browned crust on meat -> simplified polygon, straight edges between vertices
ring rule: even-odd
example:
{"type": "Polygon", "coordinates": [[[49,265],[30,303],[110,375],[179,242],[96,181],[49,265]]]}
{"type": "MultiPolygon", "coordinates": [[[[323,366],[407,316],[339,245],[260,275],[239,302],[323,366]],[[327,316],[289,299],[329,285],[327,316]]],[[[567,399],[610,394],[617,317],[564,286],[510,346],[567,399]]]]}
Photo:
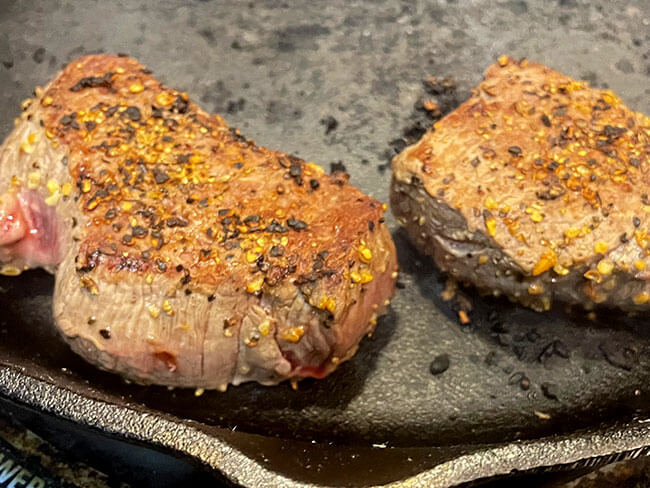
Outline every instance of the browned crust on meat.
{"type": "Polygon", "coordinates": [[[371,332],[393,293],[397,267],[395,249],[383,217],[386,207],[347,183],[345,173],[327,174],[318,166],[289,155],[259,147],[228,127],[220,117],[205,113],[184,94],[162,86],[138,61],[125,57],[99,54],[74,61],[32,101],[25,102],[20,122],[3,147],[6,163],[3,176],[15,186],[36,187],[48,205],[56,206],[66,240],[66,256],[57,271],[53,316],[71,346],[92,363],[140,382],[212,388],[254,380],[268,385],[290,378],[323,377],[353,355],[362,337],[371,332]],[[28,172],[44,166],[39,178],[28,172]]]}
{"type": "MultiPolygon", "coordinates": [[[[467,230],[475,236],[481,234],[484,246],[501,249],[523,276],[534,277],[544,275],[557,278],[579,271],[587,283],[599,286],[585,286],[585,293],[596,303],[605,302],[608,294],[616,285],[616,276],[624,273],[642,281],[648,278],[648,235],[650,204],[648,193],[650,162],[650,118],[632,111],[610,90],[597,90],[542,65],[501,57],[499,62],[488,68],[484,81],[474,90],[471,98],[438,123],[416,144],[404,150],[392,163],[396,183],[421,182],[428,195],[458,213],[467,222],[467,230]]],[[[650,296],[644,292],[633,298],[638,305],[647,302],[650,296]]],[[[532,288],[529,293],[540,294],[545,290],[532,288]]]]}
{"type": "Polygon", "coordinates": [[[255,145],[228,126],[219,116],[207,114],[189,100],[187,94],[166,88],[134,59],[109,55],[89,56],[70,64],[40,98],[45,128],[54,142],[70,148],[69,169],[81,193],[79,204],[89,220],[78,259],[79,269],[101,268],[105,276],[123,271],[165,276],[179,281],[179,285],[210,294],[224,281],[234,282],[253,293],[287,280],[310,281],[324,279],[334,283],[350,280],[349,271],[363,272],[369,265],[360,259],[360,251],[373,241],[373,228],[378,230],[383,220],[383,206],[350,185],[342,174],[326,175],[320,167],[291,156],[255,145]]]}

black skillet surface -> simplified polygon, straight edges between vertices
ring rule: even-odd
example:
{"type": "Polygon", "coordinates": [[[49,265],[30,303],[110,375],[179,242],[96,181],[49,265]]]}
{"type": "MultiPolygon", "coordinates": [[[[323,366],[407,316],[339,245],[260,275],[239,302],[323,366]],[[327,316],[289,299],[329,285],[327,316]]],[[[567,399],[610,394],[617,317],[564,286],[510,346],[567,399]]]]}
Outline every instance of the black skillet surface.
{"type": "MultiPolygon", "coordinates": [[[[243,484],[254,486],[282,484],[360,485],[385,483],[419,475],[415,483],[446,485],[494,475],[638,449],[650,444],[650,430],[642,420],[649,416],[650,338],[647,318],[600,312],[594,321],[577,312],[537,314],[505,302],[470,296],[474,306],[469,327],[459,325],[453,305],[440,300],[443,281],[429,261],[417,255],[390,218],[403,273],[391,313],[381,320],[374,338],[365,340],[357,356],[324,381],[303,381],[296,393],[287,384],[272,388],[249,385],[195,397],[192,391],[128,385],[112,375],[94,370],[71,353],[52,328],[50,311],[52,279],[39,271],[0,280],[0,392],[9,397],[108,433],[148,442],[197,458],[243,484]],[[432,376],[428,365],[439,354],[449,354],[450,366],[442,375],[432,376]]],[[[324,164],[343,161],[356,186],[386,202],[389,176],[384,163],[403,143],[397,140],[420,116],[414,108],[423,93],[422,80],[430,75],[454,78],[458,91],[441,99],[446,107],[466,97],[489,64],[501,53],[529,57],[599,86],[614,88],[632,108],[648,113],[650,6],[647,2],[573,1],[545,2],[329,2],[320,4],[295,2],[50,2],[0,1],[0,135],[8,134],[20,103],[37,84],[45,84],[62,65],[80,55],[95,52],[127,52],[144,62],[167,84],[185,91],[259,143],[324,164]]]]}

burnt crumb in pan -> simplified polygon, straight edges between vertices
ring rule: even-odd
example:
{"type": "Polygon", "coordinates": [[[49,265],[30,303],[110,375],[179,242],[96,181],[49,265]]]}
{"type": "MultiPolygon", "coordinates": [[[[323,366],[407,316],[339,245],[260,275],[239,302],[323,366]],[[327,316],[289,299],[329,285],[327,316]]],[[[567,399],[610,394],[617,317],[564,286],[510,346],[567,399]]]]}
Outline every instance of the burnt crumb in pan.
{"type": "Polygon", "coordinates": [[[434,123],[458,107],[463,102],[463,95],[459,93],[456,81],[451,77],[442,77],[430,76],[422,82],[422,93],[414,105],[413,110],[408,118],[409,124],[402,128],[402,135],[389,143],[389,148],[383,152],[383,162],[377,166],[378,171],[383,174],[390,166],[392,158],[406,147],[417,142],[434,123]]]}
{"type": "MultiPolygon", "coordinates": [[[[617,313],[607,309],[587,311],[558,304],[550,312],[540,313],[527,310],[502,298],[482,297],[474,289],[465,287],[442,275],[437,279],[440,286],[439,299],[443,301],[440,306],[460,327],[463,332],[484,337],[492,349],[476,360],[491,370],[502,374],[504,383],[517,388],[532,402],[564,402],[573,392],[562,381],[555,381],[555,375],[572,361],[576,360],[599,363],[618,370],[624,375],[633,374],[641,367],[640,356],[642,348],[638,335],[647,324],[637,316],[617,313]],[[567,321],[572,323],[559,327],[552,324],[567,321]],[[575,334],[573,328],[580,328],[581,334],[575,334]]],[[[433,375],[440,375],[450,365],[444,361],[445,353],[432,358],[428,371],[433,375]]],[[[548,412],[540,411],[538,417],[542,422],[550,419],[548,412]]],[[[585,365],[582,370],[586,376],[591,374],[590,367],[585,365]]],[[[640,390],[630,391],[631,398],[641,395],[640,390]]]]}
{"type": "Polygon", "coordinates": [[[434,357],[429,366],[429,370],[432,375],[436,376],[446,372],[450,365],[450,359],[448,354],[441,354],[434,357]]]}
{"type": "Polygon", "coordinates": [[[331,132],[335,131],[338,126],[338,122],[336,118],[331,115],[329,115],[320,120],[321,126],[322,124],[325,128],[325,135],[329,135],[331,132]]]}

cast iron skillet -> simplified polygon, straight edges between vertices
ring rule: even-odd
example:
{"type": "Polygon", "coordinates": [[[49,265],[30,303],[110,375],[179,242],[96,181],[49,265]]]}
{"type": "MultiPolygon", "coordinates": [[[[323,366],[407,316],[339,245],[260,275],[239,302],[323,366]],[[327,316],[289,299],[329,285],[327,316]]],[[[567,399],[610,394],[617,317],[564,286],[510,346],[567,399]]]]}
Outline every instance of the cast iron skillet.
{"type": "MultiPolygon", "coordinates": [[[[272,388],[249,385],[196,397],[192,391],[130,385],[115,376],[94,369],[72,354],[54,331],[50,311],[53,279],[40,271],[0,280],[0,394],[108,434],[157,445],[194,458],[246,486],[370,486],[410,479],[421,486],[444,486],[529,469],[641,453],[650,443],[648,385],[650,381],[648,319],[601,311],[591,320],[581,311],[538,314],[506,302],[467,294],[473,305],[470,325],[459,325],[454,303],[439,299],[444,282],[430,261],[419,256],[390,218],[403,274],[390,314],[381,319],[374,337],[364,341],[356,357],[324,381],[304,381],[295,393],[287,384],[272,388]],[[449,370],[433,377],[428,364],[439,354],[449,354],[449,370]]],[[[36,85],[46,83],[64,63],[85,52],[129,52],[149,66],[167,84],[184,90],[260,143],[322,163],[343,161],[357,186],[386,202],[388,188],[387,159],[405,144],[399,137],[416,135],[414,106],[423,92],[421,81],[429,75],[454,77],[458,90],[442,101],[454,104],[466,97],[487,65],[501,52],[534,58],[572,75],[614,88],[633,108],[648,112],[647,96],[647,2],[627,3],[625,8],[611,9],[611,2],[507,3],[413,4],[387,0],[357,5],[342,1],[323,6],[285,3],[170,2],[154,7],[146,3],[51,3],[46,10],[34,2],[6,2],[0,13],[1,136],[7,135],[21,99],[36,85]]]]}

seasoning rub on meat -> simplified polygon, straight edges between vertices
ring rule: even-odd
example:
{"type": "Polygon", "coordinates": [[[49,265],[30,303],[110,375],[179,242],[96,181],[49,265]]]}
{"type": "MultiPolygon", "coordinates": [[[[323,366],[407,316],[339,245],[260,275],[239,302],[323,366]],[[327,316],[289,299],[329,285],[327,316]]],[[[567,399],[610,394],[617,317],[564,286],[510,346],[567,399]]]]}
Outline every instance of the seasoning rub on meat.
{"type": "Polygon", "coordinates": [[[392,210],[421,251],[432,256],[439,267],[457,279],[474,284],[484,293],[502,294],[537,310],[548,310],[554,300],[590,308],[598,304],[630,310],[647,310],[650,306],[650,118],[629,109],[612,91],[595,89],[542,65],[503,57],[488,69],[484,80],[474,91],[472,97],[452,113],[434,124],[418,143],[407,148],[393,160],[392,210]]]}
{"type": "Polygon", "coordinates": [[[322,378],[354,354],[362,337],[371,332],[393,293],[396,276],[395,250],[383,218],[385,207],[348,184],[344,173],[326,174],[319,166],[254,144],[216,115],[206,114],[184,94],[164,86],[133,58],[109,55],[84,56],[66,67],[51,83],[22,105],[24,111],[0,151],[0,271],[14,276],[26,268],[41,267],[55,273],[54,320],[73,349],[90,362],[139,382],[213,389],[252,380],[265,384],[306,377],[322,378]]]}

